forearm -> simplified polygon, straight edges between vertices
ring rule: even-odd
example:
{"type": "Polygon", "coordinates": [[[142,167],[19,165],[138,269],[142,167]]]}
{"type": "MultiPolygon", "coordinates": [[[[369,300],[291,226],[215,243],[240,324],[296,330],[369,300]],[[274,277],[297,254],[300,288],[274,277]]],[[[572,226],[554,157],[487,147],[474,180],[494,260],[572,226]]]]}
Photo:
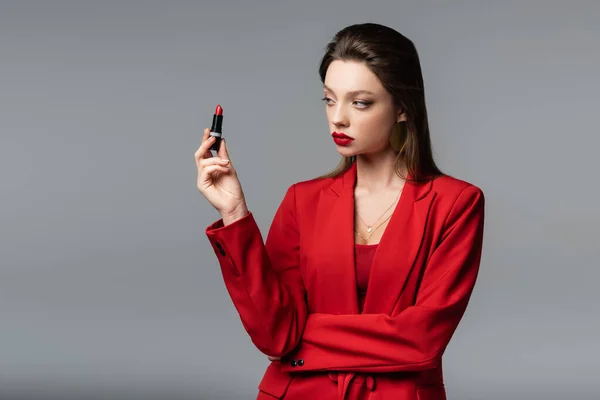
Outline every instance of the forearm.
{"type": "Polygon", "coordinates": [[[293,188],[291,186],[275,215],[269,234],[265,243],[251,212],[244,206],[208,227],[206,232],[219,261],[225,285],[244,326],[257,348],[267,355],[280,356],[289,352],[299,343],[306,322],[307,308],[305,300],[305,291],[299,268],[299,231],[296,223],[293,188]]]}

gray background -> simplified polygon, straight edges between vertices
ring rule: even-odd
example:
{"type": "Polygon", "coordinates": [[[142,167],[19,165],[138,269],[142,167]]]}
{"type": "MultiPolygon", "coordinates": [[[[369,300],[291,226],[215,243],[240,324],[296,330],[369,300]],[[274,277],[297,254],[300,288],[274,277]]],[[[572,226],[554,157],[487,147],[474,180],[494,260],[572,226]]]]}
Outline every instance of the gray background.
{"type": "Polygon", "coordinates": [[[443,171],[482,187],[487,197],[486,237],[480,277],[469,310],[443,358],[449,399],[600,399],[598,298],[600,218],[595,157],[599,149],[597,108],[600,86],[600,6],[598,2],[512,1],[421,1],[394,1],[215,2],[99,1],[4,1],[0,3],[0,227],[0,398],[251,399],[268,360],[252,346],[225,291],[217,262],[203,230],[219,216],[197,190],[193,154],[218,102],[224,107],[224,130],[249,203],[264,234],[287,187],[295,181],[309,179],[335,167],[339,157],[329,137],[317,69],[325,45],[335,32],[348,24],[371,21],[389,25],[414,40],[422,61],[435,154],[443,171]]]}

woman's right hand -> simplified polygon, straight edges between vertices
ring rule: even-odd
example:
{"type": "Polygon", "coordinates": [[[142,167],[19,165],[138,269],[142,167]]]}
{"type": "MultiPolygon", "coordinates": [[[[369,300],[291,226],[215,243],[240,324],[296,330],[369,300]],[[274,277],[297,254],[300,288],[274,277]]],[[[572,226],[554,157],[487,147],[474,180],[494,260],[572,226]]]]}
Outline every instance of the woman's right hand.
{"type": "Polygon", "coordinates": [[[243,192],[235,170],[232,165],[227,150],[225,140],[222,139],[219,148],[217,152],[217,156],[213,157],[210,148],[215,139],[210,134],[210,128],[205,128],[201,144],[195,154],[195,159],[198,171],[197,188],[224,218],[235,219],[241,218],[248,213],[243,192]]]}

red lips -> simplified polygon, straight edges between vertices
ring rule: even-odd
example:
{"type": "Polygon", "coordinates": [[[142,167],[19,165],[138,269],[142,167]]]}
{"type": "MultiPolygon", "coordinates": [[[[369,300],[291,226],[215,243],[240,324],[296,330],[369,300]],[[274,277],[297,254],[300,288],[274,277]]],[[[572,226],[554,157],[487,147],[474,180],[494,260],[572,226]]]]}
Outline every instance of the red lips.
{"type": "Polygon", "coordinates": [[[354,139],[349,136],[344,134],[345,133],[339,132],[333,132],[332,135],[334,138],[349,139],[354,139]]]}
{"type": "Polygon", "coordinates": [[[342,146],[346,146],[350,144],[354,139],[343,133],[339,132],[333,132],[332,135],[334,142],[338,145],[342,146]]]}

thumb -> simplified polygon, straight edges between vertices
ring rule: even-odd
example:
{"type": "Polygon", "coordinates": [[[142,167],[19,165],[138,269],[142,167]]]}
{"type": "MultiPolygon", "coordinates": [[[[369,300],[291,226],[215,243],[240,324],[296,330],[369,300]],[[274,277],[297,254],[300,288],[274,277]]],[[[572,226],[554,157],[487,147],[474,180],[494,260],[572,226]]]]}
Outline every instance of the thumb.
{"type": "Polygon", "coordinates": [[[225,139],[221,139],[221,141],[217,154],[219,157],[225,159],[230,160],[230,164],[231,162],[227,149],[225,139]]]}

